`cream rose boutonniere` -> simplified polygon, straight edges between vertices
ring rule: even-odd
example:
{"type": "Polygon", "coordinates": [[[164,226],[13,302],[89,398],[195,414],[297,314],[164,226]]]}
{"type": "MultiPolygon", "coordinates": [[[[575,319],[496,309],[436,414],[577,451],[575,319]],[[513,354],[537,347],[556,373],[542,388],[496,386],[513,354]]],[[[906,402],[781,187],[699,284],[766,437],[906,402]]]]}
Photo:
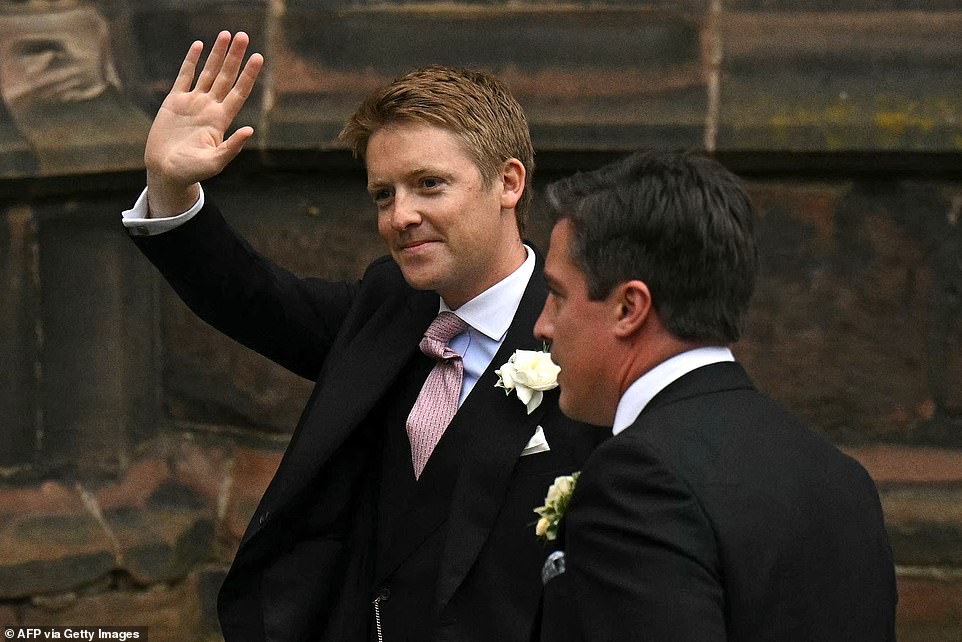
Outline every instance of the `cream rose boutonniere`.
{"type": "Polygon", "coordinates": [[[559,525],[563,517],[579,476],[581,472],[575,472],[568,476],[558,476],[548,490],[544,505],[533,510],[540,518],[535,527],[536,536],[546,543],[557,539],[559,525]]]}
{"type": "Polygon", "coordinates": [[[499,377],[496,387],[504,388],[508,396],[514,389],[519,400],[526,405],[527,413],[531,414],[542,402],[544,391],[550,390],[558,386],[557,378],[561,368],[552,361],[550,353],[546,351],[517,350],[505,364],[495,372],[499,377]]]}

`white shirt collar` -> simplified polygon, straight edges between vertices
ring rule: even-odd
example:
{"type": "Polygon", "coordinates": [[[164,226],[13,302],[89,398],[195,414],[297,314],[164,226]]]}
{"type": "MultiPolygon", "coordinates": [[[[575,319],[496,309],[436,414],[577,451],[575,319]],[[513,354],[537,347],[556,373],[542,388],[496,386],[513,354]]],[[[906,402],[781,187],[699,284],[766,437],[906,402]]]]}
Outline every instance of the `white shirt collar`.
{"type": "MultiPolygon", "coordinates": [[[[526,258],[522,265],[511,274],[461,306],[455,311],[458,316],[476,330],[495,341],[500,341],[507,331],[514,317],[535,267],[535,256],[533,250],[525,245],[526,258]]],[[[442,298],[439,311],[453,311],[442,298]]]]}
{"type": "Polygon", "coordinates": [[[674,356],[656,366],[632,383],[619,400],[611,433],[617,435],[633,423],[652,399],[667,386],[691,371],[706,365],[735,360],[730,348],[719,346],[710,346],[690,350],[674,356]]]}

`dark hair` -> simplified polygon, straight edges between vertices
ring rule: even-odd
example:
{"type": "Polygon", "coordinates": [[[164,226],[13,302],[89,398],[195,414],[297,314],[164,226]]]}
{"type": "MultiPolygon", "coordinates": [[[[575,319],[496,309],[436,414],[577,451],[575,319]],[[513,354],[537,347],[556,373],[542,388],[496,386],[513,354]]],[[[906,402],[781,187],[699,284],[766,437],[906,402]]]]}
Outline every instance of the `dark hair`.
{"type": "Polygon", "coordinates": [[[754,208],[736,176],[714,160],[686,153],[666,153],[645,150],[591,172],[581,173],[549,185],[546,196],[560,219],[569,220],[574,232],[570,254],[586,279],[589,299],[600,300],[608,296],[617,284],[637,279],[645,282],[651,291],[654,310],[669,331],[682,340],[727,344],[738,339],[754,287],[758,258],[754,235],[754,208]]]}
{"type": "Polygon", "coordinates": [[[416,122],[444,128],[461,138],[468,153],[472,155],[486,186],[490,186],[500,174],[506,161],[512,158],[519,160],[526,170],[525,188],[515,210],[519,231],[524,232],[526,213],[532,197],[531,183],[534,172],[534,153],[527,121],[524,112],[505,84],[489,73],[435,65],[412,71],[369,95],[350,118],[340,134],[340,139],[350,144],[355,156],[363,159],[371,136],[381,128],[395,123],[416,122]]]}

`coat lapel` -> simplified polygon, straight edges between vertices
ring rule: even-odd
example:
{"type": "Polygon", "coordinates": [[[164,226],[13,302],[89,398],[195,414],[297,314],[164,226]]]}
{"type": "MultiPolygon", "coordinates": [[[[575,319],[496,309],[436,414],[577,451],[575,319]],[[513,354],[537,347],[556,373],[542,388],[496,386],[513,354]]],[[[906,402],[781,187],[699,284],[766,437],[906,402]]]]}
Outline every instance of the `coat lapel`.
{"type": "Polygon", "coordinates": [[[451,457],[430,460],[419,482],[410,509],[403,519],[404,526],[379,561],[377,583],[389,575],[435,531],[447,522],[448,538],[442,558],[438,591],[443,605],[464,578],[477,556],[500,509],[511,475],[524,447],[533,434],[544,412],[543,405],[527,416],[524,406],[513,393],[508,397],[503,389],[494,387],[499,377],[494,373],[518,349],[534,350],[543,347],[533,336],[534,323],[541,311],[547,292],[542,276],[544,264],[538,256],[535,270],[501,347],[462,405],[445,434],[454,437],[453,443],[439,442],[437,455],[443,447],[451,457]]]}
{"type": "Polygon", "coordinates": [[[466,576],[481,550],[502,507],[511,477],[522,451],[544,415],[545,403],[529,415],[514,393],[507,395],[503,389],[494,387],[498,379],[494,372],[518,349],[541,350],[542,344],[533,335],[534,325],[544,305],[547,289],[543,279],[543,261],[539,255],[536,268],[502,346],[464,404],[464,433],[465,464],[458,478],[452,497],[447,538],[441,564],[438,587],[438,599],[443,608],[466,576]]]}
{"type": "MultiPolygon", "coordinates": [[[[320,468],[375,406],[396,379],[401,369],[416,351],[425,330],[437,314],[439,302],[438,296],[432,292],[408,291],[402,305],[382,305],[357,334],[330,358],[321,381],[315,388],[302,416],[298,430],[261,502],[261,508],[275,514],[299,491],[309,484],[320,468]]],[[[252,521],[252,528],[244,539],[249,539],[259,530],[252,521]]]]}

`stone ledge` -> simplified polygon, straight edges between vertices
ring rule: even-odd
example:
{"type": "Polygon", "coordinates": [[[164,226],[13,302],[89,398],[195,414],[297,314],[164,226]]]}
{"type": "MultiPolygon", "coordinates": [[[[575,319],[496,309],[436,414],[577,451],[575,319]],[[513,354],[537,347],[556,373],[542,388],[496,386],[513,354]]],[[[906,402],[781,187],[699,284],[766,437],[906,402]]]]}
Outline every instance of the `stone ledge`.
{"type": "Polygon", "coordinates": [[[59,482],[47,481],[34,488],[0,488],[0,578],[0,599],[22,598],[39,593],[57,593],[90,583],[105,575],[114,567],[116,556],[114,546],[106,530],[87,510],[79,492],[59,482]]]}
{"type": "MultiPolygon", "coordinates": [[[[173,434],[148,444],[120,479],[71,488],[59,481],[49,480],[32,487],[0,487],[0,600],[95,589],[117,571],[139,586],[182,580],[196,567],[211,561],[216,553],[218,521],[226,516],[231,487],[231,447],[197,443],[187,436],[173,434]]],[[[273,470],[269,465],[265,480],[250,492],[259,498],[273,470]]]]}
{"type": "Polygon", "coordinates": [[[119,553],[119,565],[141,586],[163,581],[174,581],[184,577],[195,567],[213,558],[217,524],[230,482],[230,449],[221,446],[200,444],[183,435],[170,435],[158,441],[135,461],[122,480],[97,489],[96,498],[104,522],[116,540],[119,553]]]}
{"type": "Polygon", "coordinates": [[[33,605],[24,609],[22,624],[27,625],[52,626],[147,626],[150,642],[180,642],[203,639],[204,631],[202,608],[203,597],[200,593],[199,581],[196,575],[192,575],[185,581],[173,587],[158,585],[143,591],[118,591],[80,597],[68,595],[57,601],[42,605],[33,605]]]}
{"type": "Polygon", "coordinates": [[[953,61],[959,56],[962,31],[962,12],[930,12],[812,13],[784,11],[746,13],[726,12],[722,19],[723,60],[718,148],[728,150],[746,149],[811,151],[876,150],[958,151],[962,146],[962,103],[958,98],[961,85],[953,61]]]}
{"type": "Polygon", "coordinates": [[[917,486],[882,490],[880,494],[888,531],[897,563],[907,565],[960,568],[962,564],[962,487],[931,487],[917,486]]]}
{"type": "Polygon", "coordinates": [[[899,600],[897,618],[897,635],[899,642],[958,642],[962,637],[962,582],[958,579],[947,581],[928,579],[901,577],[898,580],[899,600]]]}
{"type": "Polygon", "coordinates": [[[14,608],[0,606],[0,626],[5,626],[20,624],[19,614],[14,608]]]}
{"type": "Polygon", "coordinates": [[[874,445],[859,447],[843,447],[842,450],[860,462],[867,470],[878,485],[901,484],[954,483],[962,482],[962,450],[942,448],[916,447],[891,445],[874,445]]]}
{"type": "Polygon", "coordinates": [[[962,487],[911,486],[909,487],[887,488],[881,490],[880,497],[887,519],[896,524],[935,524],[950,525],[962,531],[962,487]]]}
{"type": "Polygon", "coordinates": [[[536,150],[564,148],[631,150],[641,142],[668,147],[696,147],[702,144],[707,106],[703,55],[701,50],[702,20],[691,15],[646,7],[578,7],[570,5],[533,8],[515,5],[476,7],[420,4],[416,6],[365,6],[338,11],[295,8],[284,16],[285,41],[268,54],[276,68],[290,71],[275,77],[273,106],[269,114],[269,137],[253,143],[271,148],[332,147],[345,120],[369,92],[411,69],[432,63],[488,69],[503,79],[527,111],[536,150]]]}

